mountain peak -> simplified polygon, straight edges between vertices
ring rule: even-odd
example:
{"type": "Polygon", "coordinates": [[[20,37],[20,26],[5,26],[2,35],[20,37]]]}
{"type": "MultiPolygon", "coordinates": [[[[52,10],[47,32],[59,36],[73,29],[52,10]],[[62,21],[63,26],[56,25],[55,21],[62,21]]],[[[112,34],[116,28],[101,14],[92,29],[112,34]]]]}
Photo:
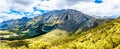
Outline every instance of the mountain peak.
{"type": "Polygon", "coordinates": [[[49,26],[50,24],[54,25],[54,28],[57,28],[63,30],[70,31],[74,31],[78,29],[80,27],[83,29],[82,27],[84,26],[85,27],[89,27],[87,26],[92,27],[95,25],[91,23],[99,23],[97,22],[96,22],[96,18],[92,17],[81,12],[76,10],[70,9],[63,9],[61,10],[56,10],[50,11],[42,15],[40,22],[39,20],[37,24],[36,22],[37,25],[40,24],[38,25],[42,24],[46,24],[46,26],[49,26]]]}

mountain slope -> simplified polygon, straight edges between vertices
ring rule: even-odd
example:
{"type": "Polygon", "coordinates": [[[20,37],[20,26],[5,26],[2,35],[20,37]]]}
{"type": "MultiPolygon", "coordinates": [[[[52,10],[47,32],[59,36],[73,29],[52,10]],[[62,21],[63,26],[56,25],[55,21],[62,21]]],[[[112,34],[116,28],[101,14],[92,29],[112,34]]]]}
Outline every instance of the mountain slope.
{"type": "Polygon", "coordinates": [[[75,49],[73,48],[80,49],[115,49],[113,48],[119,49],[120,47],[120,18],[115,20],[114,20],[108,23],[104,23],[104,24],[93,29],[90,29],[89,31],[85,32],[81,33],[83,34],[78,33],[78,34],[71,36],[73,37],[69,37],[67,38],[68,41],[67,42],[64,40],[57,40],[62,42],[59,43],[58,41],[59,44],[58,45],[51,48],[52,49],[63,48],[68,49],[66,48],[71,48],[75,49]],[[69,38],[71,38],[75,40],[68,40],[69,38]]]}

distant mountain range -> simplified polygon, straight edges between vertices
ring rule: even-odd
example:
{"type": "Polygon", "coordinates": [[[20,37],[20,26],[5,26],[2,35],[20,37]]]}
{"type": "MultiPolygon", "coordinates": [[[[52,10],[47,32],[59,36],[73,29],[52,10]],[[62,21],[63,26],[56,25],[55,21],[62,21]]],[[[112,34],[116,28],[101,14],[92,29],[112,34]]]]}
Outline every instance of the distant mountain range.
{"type": "Polygon", "coordinates": [[[119,17],[120,16],[116,16],[115,15],[111,16],[95,16],[96,18],[103,19],[115,19],[119,17]]]}
{"type": "Polygon", "coordinates": [[[20,27],[26,25],[28,21],[29,21],[33,18],[22,17],[24,18],[19,19],[15,19],[14,21],[14,19],[6,21],[1,22],[0,25],[0,29],[8,29],[16,27],[20,27]]]}

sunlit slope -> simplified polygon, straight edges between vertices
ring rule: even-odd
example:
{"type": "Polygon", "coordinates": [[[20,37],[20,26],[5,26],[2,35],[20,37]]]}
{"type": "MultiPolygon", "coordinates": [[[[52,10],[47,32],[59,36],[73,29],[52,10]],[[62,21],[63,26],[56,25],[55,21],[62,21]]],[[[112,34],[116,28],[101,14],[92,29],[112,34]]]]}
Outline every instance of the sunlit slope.
{"type": "MultiPolygon", "coordinates": [[[[52,47],[52,49],[54,48],[58,49],[56,48],[64,48],[64,49],[68,48],[72,48],[75,49],[73,48],[80,49],[85,49],[83,48],[88,49],[114,49],[112,48],[120,49],[120,18],[115,20],[114,20],[108,23],[106,23],[102,25],[90,30],[86,32],[84,32],[80,34],[78,33],[77,35],[73,35],[72,37],[76,37],[76,39],[72,40],[70,40],[70,41],[66,43],[65,43],[63,40],[64,44],[61,44],[57,46],[52,47]]],[[[69,36],[68,38],[70,38],[69,36]]]]}
{"type": "Polygon", "coordinates": [[[1,32],[0,30],[0,38],[1,40],[5,38],[9,38],[11,36],[18,36],[14,33],[6,30],[2,30],[1,32]]]}
{"type": "Polygon", "coordinates": [[[55,40],[59,40],[59,39],[64,37],[68,37],[69,33],[69,32],[63,30],[57,29],[55,30],[54,30],[46,34],[32,38],[26,39],[25,40],[33,42],[36,41],[41,41],[39,40],[50,42],[55,40]]]}
{"type": "Polygon", "coordinates": [[[56,29],[46,34],[32,38],[22,40],[18,40],[8,41],[7,40],[1,41],[0,45],[0,49],[18,49],[16,48],[20,49],[24,48],[25,49],[40,49],[41,46],[41,48],[46,45],[48,43],[49,44],[53,41],[61,39],[65,37],[68,37],[69,35],[70,34],[66,31],[58,29],[56,29]],[[33,44],[38,44],[40,47],[36,47],[36,48],[32,46],[36,46],[33,44]],[[30,47],[29,48],[27,47],[26,46],[26,45],[30,47]],[[45,44],[45,45],[44,45],[44,44],[45,44]]]}

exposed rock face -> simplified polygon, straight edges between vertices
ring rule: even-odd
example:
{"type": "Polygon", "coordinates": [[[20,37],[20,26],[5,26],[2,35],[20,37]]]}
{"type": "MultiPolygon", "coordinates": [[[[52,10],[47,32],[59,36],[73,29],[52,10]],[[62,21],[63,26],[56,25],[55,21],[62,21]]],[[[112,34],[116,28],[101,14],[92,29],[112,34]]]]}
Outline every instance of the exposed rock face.
{"type": "MultiPolygon", "coordinates": [[[[69,9],[65,10],[56,10],[48,12],[42,15],[42,18],[40,22],[46,24],[54,24],[61,23],[55,27],[57,28],[68,31],[72,31],[76,30],[81,27],[85,26],[86,27],[92,27],[95,25],[92,23],[96,23],[96,24],[100,22],[96,22],[96,19],[88,15],[82,13],[76,10],[69,9]]],[[[83,27],[83,29],[84,29],[84,28],[83,27]]]]}

